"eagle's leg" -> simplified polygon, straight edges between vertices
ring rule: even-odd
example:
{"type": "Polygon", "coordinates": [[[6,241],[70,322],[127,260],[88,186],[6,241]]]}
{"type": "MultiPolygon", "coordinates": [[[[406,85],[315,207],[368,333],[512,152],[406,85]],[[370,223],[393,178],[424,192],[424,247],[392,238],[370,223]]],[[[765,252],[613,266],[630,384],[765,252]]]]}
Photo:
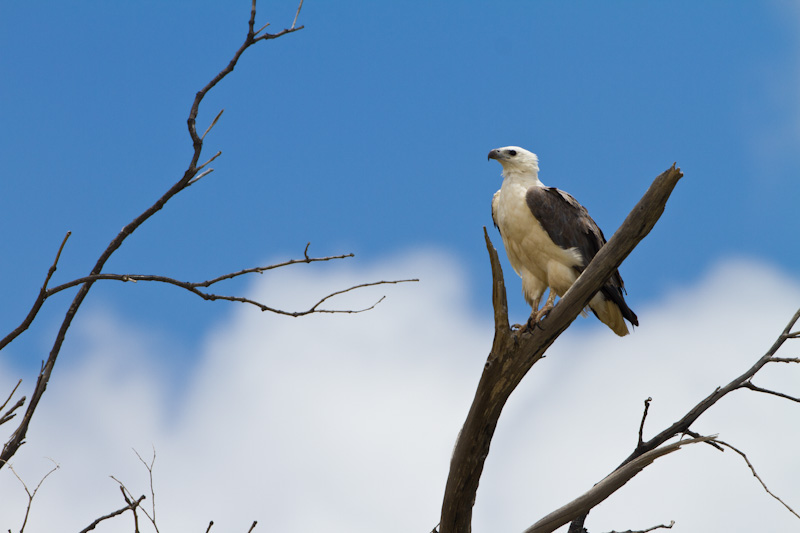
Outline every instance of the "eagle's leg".
{"type": "Polygon", "coordinates": [[[537,297],[530,302],[532,309],[531,315],[529,317],[526,323],[527,329],[531,330],[538,325],[539,315],[539,307],[541,296],[537,297]]]}
{"type": "Polygon", "coordinates": [[[540,321],[547,316],[554,307],[556,292],[551,288],[549,292],[548,298],[544,306],[538,310],[534,307],[527,324],[529,329],[533,329],[533,327],[538,326],[540,321]]]}
{"type": "Polygon", "coordinates": [[[556,293],[554,289],[550,288],[548,298],[544,306],[539,311],[539,320],[545,318],[552,310],[554,308],[556,293]]]}

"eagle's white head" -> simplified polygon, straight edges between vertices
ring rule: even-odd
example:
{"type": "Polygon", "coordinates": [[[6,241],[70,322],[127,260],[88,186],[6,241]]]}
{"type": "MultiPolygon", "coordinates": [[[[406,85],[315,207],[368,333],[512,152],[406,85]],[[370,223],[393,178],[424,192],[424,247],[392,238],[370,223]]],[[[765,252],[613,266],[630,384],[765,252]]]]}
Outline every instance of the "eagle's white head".
{"type": "Polygon", "coordinates": [[[538,157],[532,152],[516,146],[508,146],[491,150],[488,155],[488,159],[495,159],[503,166],[503,177],[510,177],[511,175],[528,176],[538,179],[538,157]]]}

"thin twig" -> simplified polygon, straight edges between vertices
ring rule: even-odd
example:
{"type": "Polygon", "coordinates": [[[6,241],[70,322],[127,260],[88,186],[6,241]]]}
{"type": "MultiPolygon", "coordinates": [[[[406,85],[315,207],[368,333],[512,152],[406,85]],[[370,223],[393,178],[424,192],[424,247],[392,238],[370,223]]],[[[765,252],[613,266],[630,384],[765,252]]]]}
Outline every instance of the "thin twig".
{"type": "Polygon", "coordinates": [[[377,302],[370,307],[355,311],[317,309],[319,305],[320,305],[332,297],[339,295],[361,288],[386,284],[394,284],[410,282],[418,282],[420,279],[403,279],[405,280],[382,281],[361,284],[350,287],[346,289],[334,292],[322,298],[307,311],[303,314],[309,314],[313,312],[324,313],[359,313],[373,309],[377,305],[386,298],[385,296],[381,297],[377,302]]]}
{"type": "MultiPolygon", "coordinates": [[[[119,484],[120,490],[122,494],[124,499],[128,505],[132,505],[135,499],[132,494],[123,483],[112,475],[111,478],[119,484]]],[[[133,515],[134,523],[134,533],[139,533],[138,515],[136,511],[137,506],[132,506],[133,515]]]]}
{"type": "Polygon", "coordinates": [[[207,528],[205,533],[209,533],[214,523],[213,521],[214,520],[210,521],[207,528]]]}
{"type": "Polygon", "coordinates": [[[105,273],[79,278],[47,290],[47,297],[69,288],[89,282],[101,280],[114,280],[126,282],[147,281],[158,281],[175,285],[196,288],[201,287],[206,288],[222,281],[253,273],[261,273],[275,269],[297,264],[329,261],[354,257],[353,253],[334,256],[316,258],[307,256],[308,245],[306,245],[305,259],[294,259],[271,265],[246,269],[222,275],[212,279],[200,282],[183,282],[163,276],[151,275],[105,273]]]}
{"type": "Polygon", "coordinates": [[[214,171],[214,168],[210,168],[195,176],[191,181],[187,182],[187,186],[190,186],[194,184],[201,179],[214,171]]]}
{"type": "MultiPolygon", "coordinates": [[[[222,154],[222,153],[223,152],[219,151],[217,153],[204,163],[197,167],[197,171],[203,168],[212,162],[222,154]]],[[[197,177],[190,182],[196,182],[196,181],[201,178],[197,177]]]]}
{"type": "MultiPolygon", "coordinates": [[[[696,439],[705,437],[704,436],[694,431],[687,429],[684,434],[696,439]]],[[[723,448],[713,440],[709,440],[704,442],[720,451],[724,452],[723,448]]]]}
{"type": "Polygon", "coordinates": [[[668,525],[664,524],[657,525],[644,530],[627,530],[622,532],[618,532],[614,530],[608,533],[648,533],[657,529],[671,529],[676,522],[672,519],[668,525]]]}
{"type": "MultiPolygon", "coordinates": [[[[205,137],[209,132],[215,125],[223,113],[224,112],[224,108],[219,111],[219,112],[208,127],[201,137],[201,140],[204,140],[205,137]]],[[[202,168],[202,165],[201,167],[198,168],[202,168]]]]}
{"type": "Polygon", "coordinates": [[[790,512],[798,518],[800,518],[800,515],[796,512],[778,496],[772,492],[770,490],[758,474],[752,464],[749,460],[745,453],[728,443],[723,441],[717,440],[719,444],[732,450],[742,457],[746,463],[753,475],[759,482],[767,493],[779,502],[790,512]]]}
{"type": "Polygon", "coordinates": [[[152,515],[151,517],[144,508],[142,511],[152,524],[157,533],[159,532],[156,521],[156,502],[153,477],[153,468],[156,457],[155,447],[153,447],[153,457],[149,465],[134,448],[133,450],[137,457],[144,466],[148,470],[151,495],[151,505],[152,515]]]}
{"type": "Polygon", "coordinates": [[[28,497],[28,501],[22,525],[20,529],[20,533],[23,533],[29,517],[32,504],[34,498],[44,482],[50,475],[60,468],[60,465],[51,459],[50,459],[55,466],[44,475],[32,492],[29,489],[26,484],[18,474],[11,464],[7,464],[7,466],[22,485],[28,497]]]}
{"type": "Polygon", "coordinates": [[[31,309],[26,317],[21,324],[0,341],[0,350],[1,350],[27,329],[33,321],[47,297],[47,287],[49,282],[56,270],[62,252],[68,239],[72,233],[69,230],[62,241],[57,253],[54,261],[48,270],[45,280],[35,301],[31,309]]]}
{"type": "Polygon", "coordinates": [[[298,18],[303,4],[303,0],[300,0],[295,17],[292,24],[292,28],[295,28],[296,23],[298,18]]]}
{"type": "MultiPolygon", "coordinates": [[[[61,291],[77,286],[101,280],[114,280],[126,282],[149,281],[159,281],[179,286],[194,287],[194,288],[207,287],[222,281],[253,273],[262,273],[267,271],[292,265],[304,263],[321,262],[343,259],[355,257],[353,253],[322,257],[309,257],[308,252],[310,241],[304,249],[304,259],[294,259],[266,266],[245,269],[235,272],[229,273],[201,282],[182,282],[163,276],[124,274],[115,274],[107,273],[85,276],[42,291],[34,307],[25,322],[18,328],[4,339],[5,344],[12,341],[20,333],[26,329],[35,316],[44,300],[61,291]]],[[[206,299],[224,299],[223,297],[216,295],[207,295],[206,299]]],[[[263,311],[271,311],[271,308],[264,306],[263,311]]],[[[290,312],[284,312],[278,314],[289,314],[295,316],[290,312]]],[[[0,350],[4,344],[0,341],[0,350]]],[[[201,291],[196,291],[199,296],[201,291]]],[[[202,177],[198,176],[194,181],[202,177]]]]}
{"type": "Polygon", "coordinates": [[[800,320],[800,308],[793,316],[790,321],[784,329],[782,333],[782,337],[787,337],[795,335],[797,333],[792,333],[791,331],[797,321],[800,320]]]}
{"type": "Polygon", "coordinates": [[[648,397],[644,402],[644,409],[639,429],[638,438],[638,442],[637,446],[641,446],[643,443],[643,430],[645,422],[648,412],[650,404],[652,400],[652,397],[648,397]]]}
{"type": "Polygon", "coordinates": [[[11,399],[18,388],[22,382],[22,379],[19,379],[18,382],[12,390],[7,399],[0,407],[0,411],[5,408],[8,403],[11,399]]]}
{"type": "MultiPolygon", "coordinates": [[[[800,363],[800,358],[789,358],[775,357],[771,357],[768,362],[789,363],[800,363]]],[[[793,337],[788,337],[791,338],[795,338],[793,337]]]]}
{"type": "Polygon", "coordinates": [[[131,501],[124,507],[97,519],[84,529],[78,533],[86,533],[94,529],[101,522],[108,519],[113,518],[129,510],[134,510],[147,497],[143,495],[136,500],[131,501]]]}
{"type": "Polygon", "coordinates": [[[0,425],[4,424],[15,417],[17,413],[14,413],[17,409],[23,406],[26,400],[26,396],[23,396],[5,413],[0,417],[0,425]]]}
{"type": "Polygon", "coordinates": [[[266,23],[258,30],[254,32],[254,36],[258,35],[260,33],[265,29],[270,26],[271,23],[266,23]]]}
{"type": "Polygon", "coordinates": [[[248,533],[251,533],[253,531],[257,524],[257,521],[253,521],[253,522],[251,526],[248,531],[248,533]]]}
{"type": "Polygon", "coordinates": [[[789,400],[800,403],[800,398],[788,395],[783,393],[762,388],[757,386],[748,380],[748,381],[742,384],[740,388],[746,388],[754,391],[772,395],[789,400]]]}
{"type": "MultiPolygon", "coordinates": [[[[155,275],[121,274],[105,273],[78,279],[53,289],[61,290],[78,284],[106,280],[129,282],[145,281],[168,284],[182,288],[208,301],[214,301],[218,300],[250,304],[264,311],[286,316],[299,317],[315,313],[338,314],[352,314],[361,313],[371,310],[381,302],[386,296],[381,298],[369,307],[354,310],[346,309],[319,309],[320,305],[331,298],[353,290],[372,286],[413,282],[418,282],[420,279],[386,280],[360,284],[328,294],[322,298],[307,310],[299,311],[285,311],[245,297],[233,296],[210,293],[202,291],[197,287],[204,287],[222,280],[246,273],[262,272],[273,267],[263,267],[226,275],[216,279],[203,282],[186,282],[163,276],[155,275]]],[[[307,262],[300,259],[298,262],[307,262]]]]}

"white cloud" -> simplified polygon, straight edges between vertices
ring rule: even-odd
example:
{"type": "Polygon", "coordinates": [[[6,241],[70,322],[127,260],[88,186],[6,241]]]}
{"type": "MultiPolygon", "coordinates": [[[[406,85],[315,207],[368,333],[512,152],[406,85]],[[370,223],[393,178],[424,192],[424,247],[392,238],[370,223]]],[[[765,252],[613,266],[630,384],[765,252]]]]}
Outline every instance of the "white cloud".
{"type": "MultiPolygon", "coordinates": [[[[177,403],[159,369],[168,355],[168,340],[158,339],[105,311],[86,309],[73,334],[86,351],[83,360],[57,368],[26,444],[14,464],[30,484],[48,469],[47,455],[63,465],[44,485],[35,502],[27,532],[80,530],[96,517],[123,505],[109,473],[123,480],[136,494],[148,493],[146,472],[129,449],[134,446],[146,459],[156,447],[157,514],[162,531],[204,531],[209,520],[215,520],[213,531],[246,531],[254,518],[259,520],[257,531],[429,531],[436,524],[452,446],[470,403],[492,336],[489,308],[478,316],[467,307],[466,282],[453,258],[427,250],[366,268],[326,266],[315,271],[287,270],[258,281],[250,296],[295,307],[329,291],[370,280],[419,276],[421,283],[379,287],[349,296],[335,305],[360,307],[387,293],[388,298],[373,311],[357,315],[321,315],[296,319],[266,315],[242,305],[210,333],[177,403]]],[[[476,502],[475,531],[518,531],[591,486],[627,456],[635,444],[644,397],[653,396],[646,437],[674,421],[703,396],[748,368],[770,345],[800,302],[800,282],[759,263],[736,260],[719,265],[695,284],[638,310],[642,326],[622,340],[601,327],[565,334],[533,370],[510,401],[499,424],[476,502]]],[[[590,514],[590,531],[647,527],[674,519],[683,530],[789,530],[798,522],[761,490],[738,456],[697,445],[661,460],[590,514]]],[[[794,453],[800,434],[798,406],[742,390],[713,408],[694,426],[697,431],[716,434],[747,451],[767,483],[794,506],[800,506],[800,493],[795,482],[800,472],[794,453]]],[[[0,474],[0,527],[18,529],[25,495],[6,470],[0,474]]],[[[799,369],[787,365],[771,370],[760,383],[797,395],[799,369]]],[[[129,531],[129,519],[122,517],[97,531],[129,531]]],[[[11,378],[2,370],[0,384],[5,391],[11,378]]]]}

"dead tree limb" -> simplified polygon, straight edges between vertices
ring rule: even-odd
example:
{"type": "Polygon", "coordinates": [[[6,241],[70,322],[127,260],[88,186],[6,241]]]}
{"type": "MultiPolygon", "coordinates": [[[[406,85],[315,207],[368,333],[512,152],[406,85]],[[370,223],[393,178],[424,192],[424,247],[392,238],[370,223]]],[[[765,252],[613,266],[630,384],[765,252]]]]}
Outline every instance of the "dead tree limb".
{"type": "Polygon", "coordinates": [[[465,533],[471,531],[472,510],[479,481],[496,425],[506,401],[527,372],[543,355],[545,351],[572,322],[614,271],[654,226],[663,212],[670,194],[683,174],[674,165],[656,179],[611,239],[598,253],[540,326],[532,330],[512,331],[509,326],[506,293],[500,264],[485,228],[484,233],[492,267],[495,326],[494,342],[485,366],[471,407],[454,449],[443,501],[440,528],[440,533],[465,533]]]}
{"type": "Polygon", "coordinates": [[[790,333],[791,329],[800,317],[800,309],[793,316],[789,323],[770,348],[752,367],[723,387],[719,387],[696,405],[679,420],[650,439],[638,446],[620,466],[657,447],[669,440],[688,431],[691,425],[707,410],[727,394],[737,389],[750,388],[748,384],[754,375],[767,364],[774,361],[774,355],[779,350],[786,340],[792,338],[790,333]]]}
{"type": "Polygon", "coordinates": [[[126,499],[127,505],[113,512],[103,516],[95,520],[87,527],[80,531],[80,533],[86,533],[93,530],[102,522],[120,515],[129,510],[135,510],[145,498],[145,494],[135,500],[129,500],[126,495],[126,499]]]}
{"type": "Polygon", "coordinates": [[[334,260],[353,257],[353,254],[322,257],[308,257],[306,248],[305,259],[294,259],[271,265],[246,269],[222,275],[212,279],[198,282],[181,281],[167,276],[144,274],[126,274],[104,273],[82,277],[51,288],[41,294],[46,298],[66,289],[90,282],[105,280],[125,282],[153,282],[166,284],[182,288],[208,301],[222,300],[227,301],[245,303],[258,307],[262,311],[288,316],[298,317],[316,313],[358,313],[373,309],[383,298],[368,307],[354,310],[350,309],[330,309],[320,308],[321,304],[336,296],[358,289],[373,286],[411,282],[417,282],[419,279],[385,280],[360,284],[331,293],[321,298],[313,305],[307,309],[299,311],[289,311],[277,308],[243,297],[217,294],[199,290],[220,282],[241,276],[254,273],[258,274],[278,268],[299,264],[334,260]]]}
{"type": "Polygon", "coordinates": [[[777,501],[785,508],[796,517],[800,519],[800,515],[778,496],[770,490],[766,484],[757,472],[755,468],[745,453],[728,443],[723,441],[717,440],[718,444],[730,449],[739,455],[745,462],[753,475],[758,481],[767,494],[768,494],[777,501]]]}
{"type": "Polygon", "coordinates": [[[672,529],[676,522],[671,520],[669,524],[661,524],[642,530],[635,530],[637,531],[632,530],[620,531],[622,532],[612,531],[608,533],[648,533],[657,529],[672,529]]]}
{"type": "Polygon", "coordinates": [[[568,523],[576,516],[586,513],[610,496],[636,475],[658,458],[678,450],[684,445],[715,440],[715,436],[710,436],[683,440],[658,448],[640,456],[610,474],[581,496],[549,514],[524,531],[524,533],[549,533],[568,523]]]}
{"type": "MultiPolygon", "coordinates": [[[[203,147],[203,139],[196,132],[196,120],[200,105],[207,93],[218,83],[233,71],[241,56],[248,48],[257,42],[275,39],[290,33],[301,30],[304,26],[293,26],[282,30],[274,34],[264,33],[257,36],[254,28],[256,13],[256,0],[252,0],[251,10],[246,38],[226,67],[221,71],[195,95],[187,121],[188,130],[192,143],[193,151],[189,164],[182,177],[149,207],[124,227],[101,254],[88,276],[98,276],[108,260],[131,234],[152,216],[163,208],[169,200],[196,182],[199,170],[198,163],[203,147]]],[[[10,460],[24,442],[31,419],[45,391],[68,330],[83,301],[96,280],[90,280],[83,283],[80,287],[63,319],[52,348],[40,372],[25,413],[21,418],[20,422],[0,453],[0,468],[10,460]]],[[[57,256],[41,290],[45,290],[58,261],[57,256]]],[[[37,309],[32,309],[31,313],[35,316],[37,309]]],[[[58,254],[63,248],[63,242],[58,254]]]]}
{"type": "MultiPolygon", "coordinates": [[[[0,425],[1,425],[15,417],[16,415],[14,411],[24,405],[25,397],[23,396],[7,411],[0,416],[0,425]]],[[[22,383],[22,379],[19,379],[17,383],[12,390],[7,399],[0,408],[1,412],[11,400],[18,387],[22,383]]]]}
{"type": "Polygon", "coordinates": [[[59,248],[54,261],[50,267],[46,276],[43,284],[33,306],[26,317],[21,324],[0,341],[0,351],[8,344],[25,331],[33,321],[37,315],[48,295],[48,285],[52,277],[56,271],[58,262],[67,240],[72,233],[68,231],[65,236],[59,248]]]}
{"type": "MultiPolygon", "coordinates": [[[[745,372],[723,387],[718,387],[710,394],[691,409],[679,420],[660,432],[648,441],[640,443],[634,450],[616,469],[621,469],[639,457],[656,449],[672,438],[685,434],[695,436],[699,436],[690,429],[691,425],[705,412],[730,392],[740,389],[748,389],[772,395],[793,401],[799,401],[795,397],[779,392],[762,389],[753,385],[751,381],[755,374],[767,364],[777,362],[795,362],[800,363],[800,359],[787,359],[774,356],[787,340],[797,338],[792,329],[800,318],[800,308],[792,317],[787,325],[767,352],[752,366],[745,372]]],[[[575,517],[570,531],[581,531],[587,514],[584,513],[575,517]]],[[[720,449],[720,444],[724,444],[743,456],[752,470],[752,466],[742,452],[720,441],[708,441],[720,449]]],[[[758,478],[767,492],[785,506],[791,512],[797,516],[797,513],[767,489],[763,482],[758,478]]]]}

